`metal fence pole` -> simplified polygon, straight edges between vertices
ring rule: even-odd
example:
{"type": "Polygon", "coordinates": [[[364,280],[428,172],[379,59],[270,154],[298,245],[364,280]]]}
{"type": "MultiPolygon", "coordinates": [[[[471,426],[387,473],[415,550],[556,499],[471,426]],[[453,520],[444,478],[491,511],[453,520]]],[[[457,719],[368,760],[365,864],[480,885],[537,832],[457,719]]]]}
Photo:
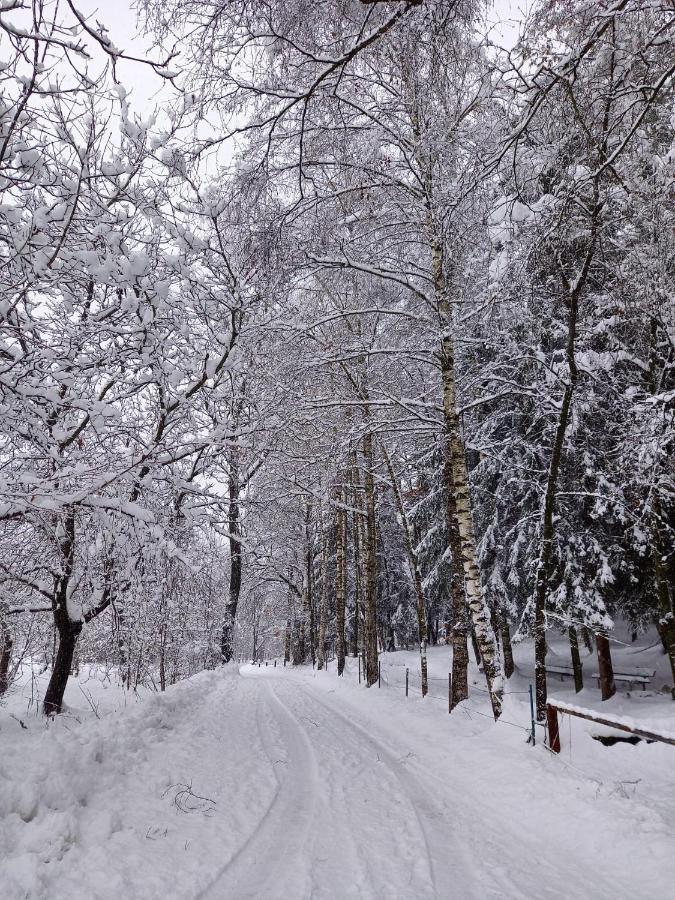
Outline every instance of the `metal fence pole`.
{"type": "Polygon", "coordinates": [[[408,697],[409,691],[409,670],[407,666],[406,668],[406,674],[405,691],[406,697],[408,697]]]}
{"type": "Polygon", "coordinates": [[[381,663],[378,659],[378,688],[381,688],[381,663]]]}
{"type": "Polygon", "coordinates": [[[534,700],[532,684],[528,684],[531,714],[531,740],[533,747],[536,741],[535,722],[534,700]]]}

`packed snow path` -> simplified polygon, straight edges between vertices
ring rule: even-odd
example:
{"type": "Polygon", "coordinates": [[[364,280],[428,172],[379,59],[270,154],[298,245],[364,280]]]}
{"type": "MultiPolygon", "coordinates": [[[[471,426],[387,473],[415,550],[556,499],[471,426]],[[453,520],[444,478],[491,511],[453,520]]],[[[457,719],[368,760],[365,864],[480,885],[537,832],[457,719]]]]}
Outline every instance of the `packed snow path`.
{"type": "MultiPolygon", "coordinates": [[[[407,768],[405,756],[400,758],[332,704],[318,697],[306,684],[294,678],[274,679],[254,674],[257,740],[279,780],[271,805],[250,838],[201,896],[210,900],[227,897],[246,898],[397,897],[437,897],[435,869],[446,856],[447,821],[442,806],[407,768]]],[[[241,690],[248,694],[252,687],[244,685],[241,690]]]]}
{"type": "Polygon", "coordinates": [[[672,844],[673,814],[672,749],[661,745],[600,750],[622,779],[621,764],[641,782],[639,789],[617,790],[615,779],[601,784],[540,749],[527,747],[517,729],[497,726],[484,717],[448,716],[441,704],[386,690],[368,690],[331,672],[233,666],[202,674],[117,712],[77,724],[66,715],[46,729],[41,718],[27,719],[27,730],[3,718],[1,739],[5,754],[0,761],[0,882],[3,900],[165,900],[383,900],[501,898],[639,900],[666,895],[675,878],[672,844]]]}

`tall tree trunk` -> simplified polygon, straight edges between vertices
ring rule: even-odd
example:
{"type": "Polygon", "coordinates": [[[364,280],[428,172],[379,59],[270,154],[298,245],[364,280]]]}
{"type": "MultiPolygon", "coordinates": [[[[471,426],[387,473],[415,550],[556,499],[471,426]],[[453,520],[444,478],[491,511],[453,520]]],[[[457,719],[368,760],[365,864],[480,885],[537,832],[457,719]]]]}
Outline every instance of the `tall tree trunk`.
{"type": "Polygon", "coordinates": [[[342,675],[344,671],[346,652],[345,625],[346,591],[346,525],[347,519],[345,509],[345,489],[341,486],[337,493],[337,500],[335,513],[336,535],[336,649],[337,671],[338,676],[342,675]]]}
{"type": "Polygon", "coordinates": [[[462,547],[458,521],[452,464],[449,449],[446,444],[444,455],[443,467],[448,541],[451,557],[451,576],[450,589],[452,613],[452,630],[451,634],[452,652],[452,675],[451,710],[468,698],[468,668],[469,664],[468,639],[470,628],[464,588],[464,570],[462,560],[462,547]]]}
{"type": "Polygon", "coordinates": [[[290,662],[291,656],[291,620],[287,619],[285,628],[284,643],[284,660],[286,663],[290,662]]]}
{"type": "Polygon", "coordinates": [[[9,626],[0,611],[0,697],[6,692],[9,687],[9,672],[11,663],[13,644],[13,637],[9,626]]]}
{"type": "Polygon", "coordinates": [[[514,664],[513,653],[509,623],[504,613],[502,611],[501,617],[502,652],[504,663],[504,672],[507,679],[513,675],[515,668],[514,664]]]}
{"type": "Polygon", "coordinates": [[[396,476],[388,453],[385,446],[380,445],[388,472],[394,496],[396,508],[402,524],[408,557],[415,590],[417,614],[421,673],[421,688],[423,698],[428,694],[427,645],[427,624],[424,595],[419,561],[414,543],[412,531],[404,505],[398,481],[396,476]]]}
{"type": "Polygon", "coordinates": [[[582,632],[582,639],[585,646],[589,654],[593,653],[594,648],[592,635],[590,629],[584,625],[581,630],[582,632]]]}
{"type": "Polygon", "coordinates": [[[365,673],[367,686],[373,686],[378,679],[377,608],[377,546],[375,506],[373,439],[372,434],[369,430],[363,438],[363,454],[365,471],[364,478],[366,523],[365,606],[365,673]]]}
{"type": "Polygon", "coordinates": [[[312,664],[315,664],[315,623],[313,589],[314,585],[313,570],[314,558],[312,536],[312,505],[308,502],[306,510],[305,560],[305,574],[304,619],[307,641],[312,664]]]}
{"type": "Polygon", "coordinates": [[[659,498],[657,493],[654,500],[652,535],[652,557],[659,615],[656,620],[657,630],[669,659],[673,684],[671,692],[675,700],[675,618],[666,568],[666,557],[661,532],[661,507],[659,498]]]}
{"type": "Polygon", "coordinates": [[[565,291],[568,310],[566,346],[565,351],[568,370],[568,378],[564,391],[554,438],[547,480],[542,521],[542,534],[534,593],[535,597],[535,679],[537,720],[544,721],[546,714],[547,688],[545,661],[547,649],[546,644],[546,602],[553,552],[555,502],[563,448],[569,420],[572,401],[578,379],[578,372],[575,353],[579,298],[587,280],[594,255],[600,220],[599,188],[597,178],[593,184],[593,201],[591,207],[590,236],[582,266],[574,279],[570,280],[565,273],[562,262],[556,257],[562,283],[565,291]]]}
{"type": "Polygon", "coordinates": [[[234,628],[242,581],[242,555],[241,536],[239,468],[235,449],[230,454],[229,460],[228,483],[229,496],[228,523],[230,558],[230,574],[228,599],[226,604],[221,636],[221,656],[223,664],[230,662],[234,654],[234,628]]]}
{"type": "Polygon", "coordinates": [[[58,639],[58,645],[53,662],[52,671],[43,702],[43,708],[46,715],[57,715],[62,711],[64,695],[68,679],[70,675],[75,647],[83,625],[82,621],[71,621],[68,609],[68,592],[73,570],[75,539],[75,519],[73,511],[68,511],[59,525],[58,536],[60,570],[55,583],[53,605],[54,624],[58,639]]]}
{"type": "Polygon", "coordinates": [[[63,706],[63,698],[71,670],[76,644],[82,629],[82,622],[72,622],[68,617],[67,613],[63,617],[59,612],[57,622],[58,646],[51,675],[45,695],[43,705],[45,715],[53,715],[61,713],[63,706]]]}
{"type": "Polygon", "coordinates": [[[598,670],[601,692],[601,697],[603,701],[611,698],[616,692],[609,640],[605,634],[598,632],[596,635],[596,642],[598,665],[598,670]]]}
{"type": "MultiPolygon", "coordinates": [[[[443,411],[447,446],[446,451],[452,470],[452,485],[446,485],[448,496],[454,495],[457,528],[459,532],[466,602],[470,613],[484,666],[485,676],[495,719],[500,715],[503,690],[500,653],[491,624],[490,615],[483,594],[478,565],[463,437],[461,431],[456,399],[454,349],[452,337],[452,319],[442,271],[442,256],[440,248],[434,244],[433,252],[434,281],[437,287],[436,294],[441,325],[441,373],[443,389],[443,411]]],[[[456,525],[449,519],[448,524],[450,532],[456,525]]]]}
{"type": "Polygon", "coordinates": [[[546,600],[552,560],[555,499],[563,445],[569,419],[570,407],[576,381],[576,368],[570,371],[570,377],[564,392],[550,463],[544,502],[541,545],[535,584],[535,619],[534,626],[536,703],[538,720],[543,721],[546,714],[547,688],[546,671],[546,600]]]}
{"type": "Polygon", "coordinates": [[[574,626],[570,625],[568,630],[572,663],[574,678],[575,690],[577,693],[583,690],[583,671],[579,649],[577,632],[574,626]]]}
{"type": "Polygon", "coordinates": [[[317,643],[317,668],[320,670],[324,668],[325,664],[328,594],[328,540],[323,528],[323,519],[321,519],[322,552],[321,561],[321,596],[319,614],[319,623],[317,643]]]}
{"type": "Polygon", "coordinates": [[[353,559],[354,573],[354,611],[350,653],[353,657],[357,657],[359,653],[360,626],[362,585],[361,568],[361,535],[362,531],[360,510],[361,506],[361,488],[357,465],[356,452],[351,451],[351,494],[353,507],[352,526],[353,559]]]}

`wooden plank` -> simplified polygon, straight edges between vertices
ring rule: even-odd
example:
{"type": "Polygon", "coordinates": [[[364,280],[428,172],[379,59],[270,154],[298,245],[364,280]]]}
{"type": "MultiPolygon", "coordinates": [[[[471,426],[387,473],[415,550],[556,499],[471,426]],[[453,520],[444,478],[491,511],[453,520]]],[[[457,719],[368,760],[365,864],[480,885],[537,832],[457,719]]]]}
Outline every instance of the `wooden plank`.
{"type": "Polygon", "coordinates": [[[588,720],[595,723],[627,732],[646,739],[665,743],[670,745],[675,746],[675,737],[670,737],[645,729],[639,728],[598,716],[594,712],[587,710],[581,710],[577,708],[569,708],[564,704],[560,704],[553,700],[549,700],[546,705],[564,714],[573,715],[588,720]]]}
{"type": "MultiPolygon", "coordinates": [[[[655,670],[646,670],[622,671],[614,670],[614,675],[618,676],[649,679],[653,678],[655,674],[655,670]]],[[[598,673],[594,672],[592,677],[598,677],[598,673]]]]}

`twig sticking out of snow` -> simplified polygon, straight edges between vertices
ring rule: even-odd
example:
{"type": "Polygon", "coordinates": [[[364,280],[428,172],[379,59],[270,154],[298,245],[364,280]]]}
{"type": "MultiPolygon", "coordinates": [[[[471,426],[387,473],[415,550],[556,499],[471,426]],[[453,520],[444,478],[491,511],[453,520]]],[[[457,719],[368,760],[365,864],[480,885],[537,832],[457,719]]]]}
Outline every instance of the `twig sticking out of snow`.
{"type": "Polygon", "coordinates": [[[173,802],[177,809],[184,813],[190,813],[199,812],[208,817],[212,816],[215,812],[216,802],[212,799],[195,794],[192,790],[191,782],[187,784],[179,783],[171,785],[163,792],[162,797],[166,797],[170,792],[175,791],[173,799],[173,802]]]}

